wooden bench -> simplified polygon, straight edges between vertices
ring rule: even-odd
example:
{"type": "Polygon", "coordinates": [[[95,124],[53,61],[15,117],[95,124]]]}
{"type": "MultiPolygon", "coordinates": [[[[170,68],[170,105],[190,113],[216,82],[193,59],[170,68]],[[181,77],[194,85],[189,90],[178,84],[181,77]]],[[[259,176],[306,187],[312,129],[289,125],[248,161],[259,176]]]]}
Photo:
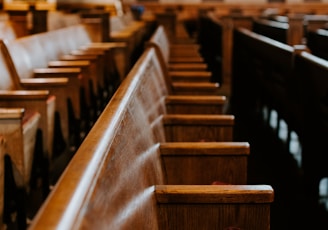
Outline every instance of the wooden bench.
{"type": "Polygon", "coordinates": [[[302,115],[297,92],[298,79],[293,77],[294,66],[294,54],[307,47],[302,46],[290,46],[267,37],[250,31],[250,30],[240,28],[234,33],[235,55],[235,60],[234,67],[235,75],[234,77],[235,81],[234,90],[236,98],[240,98],[243,102],[237,104],[241,107],[236,107],[237,110],[244,111],[262,111],[264,108],[267,114],[265,119],[268,124],[272,120],[270,115],[273,110],[277,112],[278,116],[275,122],[277,123],[275,132],[279,133],[280,129],[280,122],[285,121],[288,127],[286,145],[289,146],[290,136],[290,132],[295,131],[299,137],[303,137],[303,122],[300,116],[302,115]],[[246,97],[245,90],[248,87],[247,92],[251,92],[246,97]]]}
{"type": "Polygon", "coordinates": [[[326,59],[328,58],[328,48],[327,44],[328,38],[328,31],[324,29],[320,29],[316,30],[308,31],[307,36],[307,42],[306,44],[312,53],[317,56],[321,58],[326,59]]]}
{"type": "Polygon", "coordinates": [[[38,158],[37,147],[39,141],[37,133],[40,114],[36,111],[30,111],[19,108],[5,108],[1,107],[0,110],[1,158],[2,167],[1,168],[1,218],[2,216],[1,224],[10,224],[11,220],[10,215],[17,214],[18,224],[17,222],[19,228],[26,227],[26,206],[25,208],[26,199],[24,195],[29,193],[31,186],[31,181],[36,179],[36,172],[41,166],[36,164],[38,158]],[[17,193],[18,189],[22,194],[17,193]],[[13,204],[17,204],[14,208],[13,204]],[[22,197],[17,197],[23,195],[22,197]]]}
{"type": "MultiPolygon", "coordinates": [[[[102,53],[103,61],[108,61],[108,57],[104,55],[109,55],[110,50],[115,49],[116,43],[93,43],[88,36],[88,33],[83,25],[77,25],[53,31],[24,37],[10,42],[6,44],[17,70],[18,74],[21,79],[29,79],[37,77],[67,77],[69,78],[67,95],[71,102],[71,107],[69,116],[70,122],[64,119],[62,128],[66,134],[69,133],[79,136],[79,134],[74,134],[74,130],[78,130],[76,127],[86,127],[81,131],[90,129],[89,122],[93,123],[96,118],[98,107],[98,103],[90,103],[99,100],[101,94],[98,91],[98,86],[104,89],[104,78],[109,76],[101,76],[109,72],[104,70],[97,72],[98,67],[98,62],[94,62],[95,58],[98,58],[100,50],[102,53]],[[77,125],[73,125],[75,128],[68,129],[72,124],[80,123],[77,125]],[[69,58],[63,56],[66,54],[71,54],[69,58]],[[36,55],[36,50],[42,51],[36,55]],[[92,45],[95,46],[89,49],[87,47],[92,45]],[[80,47],[80,53],[76,53],[80,47]],[[48,66],[57,68],[48,68],[48,66]]],[[[61,101],[60,106],[67,106],[66,103],[61,101]]],[[[107,64],[103,64],[106,68],[110,68],[107,64]]]]}
{"type": "MultiPolygon", "coordinates": [[[[166,106],[166,111],[170,113],[193,114],[221,114],[225,113],[225,108],[227,101],[225,96],[215,95],[210,95],[207,90],[209,89],[200,84],[195,85],[194,83],[171,83],[169,79],[166,74],[166,70],[161,63],[161,60],[157,54],[156,49],[152,47],[149,47],[146,49],[149,54],[149,58],[152,62],[152,71],[154,71],[151,76],[154,83],[152,84],[156,85],[156,89],[152,90],[154,94],[160,95],[153,99],[165,97],[166,106]]],[[[153,103],[158,104],[157,101],[153,103]]]]}
{"type": "MultiPolygon", "coordinates": [[[[126,13],[122,15],[113,15],[109,17],[110,26],[109,37],[110,42],[124,42],[127,46],[127,50],[126,54],[128,60],[130,60],[127,64],[127,70],[129,70],[136,61],[141,54],[143,50],[143,44],[149,35],[149,34],[152,29],[145,23],[141,21],[134,21],[131,14],[126,13]]],[[[128,71],[124,73],[126,75],[128,71]]]]}
{"type": "Polygon", "coordinates": [[[300,84],[298,86],[298,97],[302,106],[302,111],[304,127],[304,137],[302,141],[302,167],[304,175],[306,196],[312,206],[318,204],[319,194],[319,186],[321,179],[328,175],[325,164],[327,157],[326,158],[325,138],[328,134],[327,117],[327,95],[328,89],[327,87],[328,61],[307,52],[301,52],[295,56],[295,78],[299,79],[300,84]]]}
{"type": "Polygon", "coordinates": [[[304,183],[304,190],[308,203],[303,205],[317,205],[319,197],[319,184],[321,179],[327,175],[325,149],[325,139],[328,133],[327,122],[327,87],[328,63],[326,60],[312,54],[304,47],[292,47],[244,29],[240,29],[235,32],[234,41],[237,57],[234,68],[236,69],[234,77],[235,83],[235,96],[241,100],[236,109],[234,114],[238,115],[237,110],[249,110],[246,114],[251,114],[251,110],[261,112],[264,107],[268,107],[269,112],[261,114],[267,122],[274,119],[276,125],[274,131],[283,141],[286,145],[286,152],[290,150],[290,132],[293,131],[297,134],[298,140],[301,147],[299,167],[302,172],[302,179],[304,183]],[[287,135],[281,138],[279,134],[282,119],[287,124],[287,135]],[[274,109],[277,113],[277,118],[273,119],[270,115],[270,109],[274,109]],[[247,91],[242,91],[246,87],[248,92],[254,92],[245,97],[247,91]],[[246,103],[252,101],[256,103],[246,103]]]}
{"type": "MultiPolygon", "coordinates": [[[[165,75],[166,81],[169,85],[169,88],[171,88],[178,93],[179,92],[185,94],[196,94],[219,95],[219,86],[217,83],[213,83],[209,81],[211,75],[207,72],[183,71],[170,72],[167,66],[167,57],[165,57],[161,49],[168,46],[161,47],[160,43],[155,43],[150,41],[153,39],[150,39],[146,46],[150,46],[155,48],[157,54],[160,61],[162,67],[162,71],[163,71],[165,75]]],[[[161,40],[161,35],[164,30],[159,27],[158,32],[153,35],[154,40],[161,40]]],[[[163,42],[167,41],[164,36],[163,42]]]]}
{"type": "MultiPolygon", "coordinates": [[[[187,69],[193,70],[192,64],[204,64],[204,61],[199,52],[199,45],[195,44],[171,44],[169,37],[166,32],[163,26],[158,26],[155,31],[147,42],[151,45],[159,46],[158,47],[161,52],[169,68],[177,69],[176,68],[175,64],[181,63],[190,64],[187,69]]],[[[199,69],[201,67],[197,66],[193,69],[199,69]]],[[[206,69],[206,64],[205,67],[206,69]]]]}
{"type": "Polygon", "coordinates": [[[209,185],[214,181],[218,180],[233,183],[235,179],[244,181],[245,177],[239,177],[244,171],[236,161],[247,158],[248,145],[244,143],[218,142],[160,142],[153,133],[160,132],[160,126],[153,126],[154,122],[165,115],[158,109],[164,107],[162,99],[152,93],[160,94],[158,90],[151,90],[150,86],[157,84],[157,80],[150,77],[157,70],[153,66],[154,50],[148,49],[138,61],[109,103],[84,141],[45,203],[33,220],[30,229],[60,228],[65,229],[76,228],[119,229],[128,228],[132,226],[137,229],[194,229],[211,228],[224,229],[230,227],[235,227],[245,229],[270,229],[270,204],[273,200],[273,191],[271,187],[266,185],[209,185]],[[189,178],[179,178],[174,172],[174,160],[178,161],[180,166],[190,167],[190,171],[183,175],[189,178]],[[182,164],[180,160],[188,157],[195,158],[186,161],[196,165],[182,164]],[[215,170],[221,170],[218,166],[229,165],[229,169],[224,167],[222,174],[215,170]],[[215,168],[210,168],[208,164],[214,162],[215,168]],[[195,172],[197,167],[201,172],[195,172]],[[230,163],[223,163],[226,159],[230,163]],[[202,167],[198,166],[204,163],[202,167]]]}
{"type": "MultiPolygon", "coordinates": [[[[68,79],[63,77],[63,76],[55,78],[42,78],[34,79],[20,78],[18,71],[26,70],[23,64],[17,65],[23,69],[16,68],[12,60],[12,56],[10,55],[4,42],[0,40],[1,54],[1,62],[3,67],[3,71],[1,85],[1,90],[43,90],[40,95],[44,95],[41,97],[35,97],[37,103],[41,103],[41,105],[31,105],[35,110],[40,111],[41,115],[40,128],[43,133],[44,153],[49,156],[49,159],[52,159],[54,149],[55,119],[58,115],[55,114],[55,111],[59,113],[62,124],[58,123],[60,131],[58,135],[63,135],[68,145],[68,118],[67,103],[66,103],[68,96],[67,96],[69,88],[67,88],[68,84],[68,79]],[[45,105],[42,105],[42,100],[44,100],[45,105]],[[38,99],[41,102],[37,102],[38,99]]],[[[8,91],[9,96],[5,97],[7,92],[3,91],[1,106],[13,106],[17,105],[15,97],[18,93],[8,91]]],[[[28,91],[26,91],[27,99],[29,95],[28,91]]],[[[25,54],[21,53],[21,58],[25,54]]],[[[33,104],[33,101],[28,102],[33,104]]],[[[29,100],[33,99],[31,96],[29,100]]],[[[23,98],[23,95],[19,96],[23,98]]],[[[31,95],[33,95],[32,91],[31,95]]]]}

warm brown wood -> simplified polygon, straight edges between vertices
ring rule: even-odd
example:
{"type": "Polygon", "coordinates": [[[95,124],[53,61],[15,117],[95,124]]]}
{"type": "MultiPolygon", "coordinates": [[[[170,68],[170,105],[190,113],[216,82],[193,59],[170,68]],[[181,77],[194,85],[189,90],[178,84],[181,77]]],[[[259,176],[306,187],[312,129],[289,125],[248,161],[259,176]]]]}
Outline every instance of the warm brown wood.
{"type": "MultiPolygon", "coordinates": [[[[230,187],[214,186],[185,187],[185,185],[168,185],[167,181],[171,180],[162,159],[162,150],[168,155],[169,149],[187,157],[194,158],[197,151],[204,156],[212,157],[228,153],[232,150],[228,143],[194,142],[185,143],[160,141],[154,136],[154,132],[160,132],[161,125],[156,123],[165,112],[165,85],[159,83],[165,80],[157,77],[150,77],[154,73],[158,72],[155,51],[151,49],[147,49],[118,89],[113,97],[83,142],[55,187],[31,224],[30,229],[88,229],[92,228],[101,229],[123,229],[132,227],[136,229],[162,229],[166,222],[172,224],[169,229],[180,229],[184,226],[174,221],[174,216],[167,222],[167,218],[162,211],[162,202],[156,198],[158,192],[157,185],[165,185],[166,191],[175,191],[182,189],[186,195],[182,200],[189,200],[190,209],[186,208],[189,212],[193,212],[194,204],[199,207],[211,205],[216,210],[222,207],[231,210],[236,205],[241,209],[246,208],[248,213],[241,212],[246,216],[237,215],[233,222],[238,219],[246,219],[241,228],[255,229],[259,222],[262,229],[269,229],[269,220],[270,212],[269,205],[272,201],[273,189],[269,186],[230,187]],[[223,200],[237,200],[242,192],[249,197],[242,204],[219,204],[223,200]],[[186,151],[180,149],[183,145],[187,147],[193,147],[190,154],[186,151]],[[267,193],[267,199],[254,197],[262,193],[267,193]],[[196,202],[192,204],[191,198],[196,194],[197,189],[196,202]],[[188,195],[187,191],[195,191],[188,195]],[[257,216],[250,217],[251,213],[257,216]],[[253,203],[260,200],[263,202],[253,203]],[[262,207],[265,202],[265,208],[262,207]]],[[[192,220],[194,229],[201,229],[204,224],[202,220],[211,221],[207,224],[217,224],[221,220],[208,214],[207,219],[201,216],[192,220]]],[[[245,149],[245,156],[239,148],[232,158],[247,156],[248,143],[240,143],[240,147],[245,149]]],[[[218,172],[207,167],[206,173],[218,172]]],[[[188,178],[188,183],[195,184],[192,178],[188,178]]],[[[219,178],[223,175],[212,175],[211,178],[219,178]]],[[[208,115],[212,119],[219,115],[208,115]]],[[[222,223],[232,225],[232,222],[225,223],[222,219],[222,223]]],[[[194,170],[194,175],[201,173],[194,170]]],[[[200,115],[194,115],[199,120],[200,115]]],[[[241,166],[238,170],[244,170],[241,166]]],[[[204,209],[210,212],[212,209],[204,209]]]]}
{"type": "MultiPolygon", "coordinates": [[[[176,112],[184,114],[188,113],[201,114],[209,114],[215,112],[211,114],[217,114],[224,113],[225,102],[226,98],[222,96],[209,95],[201,95],[191,96],[190,93],[199,93],[201,90],[195,91],[196,86],[200,86],[201,89],[209,89],[202,86],[209,84],[207,83],[179,83],[189,87],[189,95],[176,95],[177,93],[166,80],[165,73],[162,71],[159,59],[154,48],[148,48],[143,56],[142,61],[138,61],[138,65],[140,65],[140,69],[146,69],[147,71],[136,72],[135,74],[143,74],[153,76],[145,81],[145,87],[152,89],[144,97],[149,99],[149,105],[154,105],[158,106],[157,114],[156,117],[153,113],[152,116],[156,118],[163,112],[158,112],[159,111],[176,112]],[[162,108],[163,104],[159,104],[159,99],[166,101],[165,108],[162,108]]],[[[206,94],[209,91],[202,91],[206,94]]],[[[149,108],[148,111],[155,111],[149,108]]],[[[187,88],[186,86],[181,88],[187,88]]]]}
{"type": "MultiPolygon", "coordinates": [[[[6,140],[6,152],[11,158],[13,165],[13,173],[16,185],[28,189],[29,183],[31,177],[32,165],[36,140],[36,133],[38,128],[38,124],[40,120],[40,113],[33,111],[26,111],[21,108],[7,108],[1,107],[0,110],[0,136],[6,140]]],[[[2,152],[1,160],[3,164],[3,157],[4,152],[2,152]]],[[[3,177],[3,171],[2,174],[3,177]]]]}
{"type": "Polygon", "coordinates": [[[263,185],[259,186],[226,185],[212,186],[197,186],[187,185],[183,186],[179,185],[175,186],[160,185],[155,187],[156,198],[159,204],[159,211],[160,229],[173,229],[178,227],[180,229],[235,229],[270,229],[270,204],[273,200],[273,192],[271,187],[263,185]]]}
{"type": "Polygon", "coordinates": [[[218,182],[228,184],[243,184],[247,183],[247,159],[250,152],[250,148],[248,143],[232,142],[209,142],[199,145],[199,143],[182,143],[178,142],[169,144],[163,143],[160,146],[161,153],[163,160],[168,180],[167,183],[170,184],[211,184],[214,182],[218,182]],[[195,171],[203,173],[194,174],[195,171]],[[192,177],[192,181],[188,180],[192,177]]]}
{"type": "MultiPolygon", "coordinates": [[[[63,90],[66,86],[67,80],[62,78],[58,79],[40,79],[33,82],[33,83],[25,81],[25,83],[21,82],[16,68],[4,42],[0,41],[1,55],[0,55],[2,66],[2,76],[0,84],[0,89],[5,90],[2,96],[1,106],[11,107],[16,106],[24,108],[26,107],[40,112],[41,118],[39,125],[43,135],[43,143],[44,153],[49,155],[50,159],[53,152],[54,126],[54,115],[56,108],[56,103],[65,101],[67,97],[65,92],[63,90]],[[37,94],[42,95],[34,101],[32,101],[37,94]],[[12,96],[21,94],[19,99],[12,96]],[[26,101],[22,105],[24,94],[26,101]],[[41,91],[26,91],[31,89],[41,91]],[[18,90],[26,90],[24,91],[16,91],[18,90]]],[[[67,121],[67,108],[60,105],[57,107],[63,109],[61,112],[63,119],[67,121]]],[[[25,65],[21,64],[22,71],[26,70],[25,65]]],[[[63,135],[68,138],[67,132],[63,135]]],[[[17,55],[23,55],[22,53],[17,55]]]]}
{"type": "Polygon", "coordinates": [[[168,113],[193,114],[201,113],[204,114],[220,114],[225,112],[224,108],[226,104],[226,96],[202,96],[180,95],[170,95],[165,98],[166,109],[168,113]]]}

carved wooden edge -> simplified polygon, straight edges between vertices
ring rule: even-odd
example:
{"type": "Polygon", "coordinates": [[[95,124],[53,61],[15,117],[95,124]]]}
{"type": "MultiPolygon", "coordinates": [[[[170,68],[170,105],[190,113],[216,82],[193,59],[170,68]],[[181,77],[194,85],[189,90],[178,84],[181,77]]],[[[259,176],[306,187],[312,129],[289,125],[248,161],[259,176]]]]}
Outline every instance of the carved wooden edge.
{"type": "Polygon", "coordinates": [[[60,77],[62,78],[31,78],[21,79],[21,86],[22,84],[24,88],[38,88],[43,89],[47,87],[61,87],[66,86],[69,80],[67,79],[69,78],[64,78],[60,77]]]}
{"type": "Polygon", "coordinates": [[[243,202],[252,203],[272,203],[274,199],[274,191],[272,187],[268,185],[155,185],[155,193],[157,202],[162,203],[214,203],[212,204],[221,203],[245,203],[243,202]]]}
{"type": "Polygon", "coordinates": [[[165,125],[171,125],[178,124],[183,125],[181,124],[188,125],[186,124],[194,125],[198,124],[207,125],[234,125],[235,116],[231,115],[209,115],[191,114],[193,115],[187,114],[167,114],[162,116],[162,118],[165,125]]]}
{"type": "MultiPolygon", "coordinates": [[[[23,108],[0,108],[0,119],[22,119],[24,115],[25,111],[25,109],[23,108]]],[[[2,137],[1,134],[0,137],[2,137]]]]}
{"type": "Polygon", "coordinates": [[[209,96],[203,95],[205,96],[183,95],[168,95],[165,99],[166,104],[206,104],[221,105],[225,104],[227,100],[225,96],[209,96]]]}
{"type": "Polygon", "coordinates": [[[248,156],[250,153],[250,146],[248,142],[166,142],[160,144],[160,150],[161,154],[166,156],[170,155],[174,156],[185,155],[183,156],[190,155],[244,155],[248,156]]]}
{"type": "Polygon", "coordinates": [[[50,61],[48,64],[49,67],[88,67],[90,65],[90,61],[83,60],[71,61],[62,61],[56,60],[58,61],[50,61]]]}
{"type": "Polygon", "coordinates": [[[49,95],[49,91],[47,90],[0,90],[0,99],[5,99],[9,100],[13,99],[14,100],[18,99],[23,100],[29,100],[44,99],[44,100],[48,99],[49,95]]]}

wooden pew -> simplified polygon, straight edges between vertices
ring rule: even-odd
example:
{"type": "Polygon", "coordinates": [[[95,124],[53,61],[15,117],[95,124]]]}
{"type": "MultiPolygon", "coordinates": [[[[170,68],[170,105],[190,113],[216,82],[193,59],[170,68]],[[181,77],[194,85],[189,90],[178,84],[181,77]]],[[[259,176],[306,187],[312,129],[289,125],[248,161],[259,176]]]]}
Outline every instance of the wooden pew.
{"type": "Polygon", "coordinates": [[[279,133],[280,121],[285,121],[288,126],[286,146],[289,146],[290,136],[290,131],[295,131],[299,137],[303,137],[303,121],[301,117],[302,114],[297,92],[298,92],[297,86],[299,83],[297,79],[293,77],[294,54],[300,50],[307,48],[303,46],[290,46],[267,37],[250,31],[250,30],[240,28],[234,33],[235,54],[234,66],[235,74],[234,79],[235,81],[234,90],[236,98],[240,98],[244,102],[238,103],[241,108],[235,107],[239,112],[252,111],[257,111],[261,112],[266,108],[269,115],[265,117],[266,122],[270,122],[270,118],[271,111],[275,110],[278,114],[276,132],[279,133]],[[245,92],[246,87],[249,93],[246,97],[245,92]]]}
{"type": "MultiPolygon", "coordinates": [[[[242,72],[235,72],[235,92],[241,93],[237,98],[242,99],[239,104],[242,108],[236,108],[242,110],[247,108],[251,110],[261,112],[263,104],[277,111],[278,116],[275,131],[278,136],[280,125],[280,120],[283,119],[287,125],[288,132],[295,131],[302,148],[300,168],[302,171],[302,177],[304,184],[304,190],[308,203],[304,204],[310,208],[318,205],[319,193],[319,184],[321,179],[327,175],[326,167],[325,142],[328,132],[326,117],[327,117],[327,89],[328,61],[310,53],[304,46],[303,51],[297,47],[286,46],[286,45],[246,30],[239,29],[235,34],[235,44],[236,52],[235,69],[242,72]],[[245,96],[245,91],[238,91],[245,89],[245,85],[248,92],[253,92],[247,99],[245,96]],[[254,101],[256,104],[243,104],[248,101],[254,101]]],[[[290,137],[288,133],[286,143],[288,152],[290,137]]],[[[267,121],[271,120],[270,115],[265,115],[267,121]]],[[[249,110],[247,113],[251,114],[249,110]]]]}
{"type": "MultiPolygon", "coordinates": [[[[214,178],[231,183],[230,179],[239,177],[240,167],[231,162],[231,167],[236,166],[235,170],[231,169],[229,175],[224,171],[222,175],[208,168],[208,161],[195,161],[206,163],[207,169],[199,173],[194,170],[199,167],[190,165],[192,174],[188,175],[188,179],[176,185],[172,185],[167,182],[173,180],[168,172],[173,160],[179,161],[179,157],[173,157],[177,154],[184,157],[193,156],[214,158],[220,156],[230,158],[232,156],[221,156],[221,150],[229,155],[229,146],[226,150],[220,149],[224,142],[172,142],[159,143],[154,134],[156,127],[152,125],[154,120],[160,119],[157,114],[159,104],[164,105],[159,100],[157,104],[147,100],[158,97],[151,95],[158,90],[150,90],[149,85],[157,82],[151,78],[148,71],[157,71],[152,68],[154,53],[150,48],[138,61],[109,103],[84,141],[45,203],[32,222],[30,229],[60,228],[69,229],[73,227],[79,229],[86,228],[109,229],[113,228],[122,229],[132,227],[139,229],[147,228],[152,229],[200,229],[204,227],[222,229],[233,227],[245,229],[270,229],[270,204],[273,200],[273,191],[271,187],[266,185],[209,185],[214,178]],[[212,174],[209,178],[200,182],[197,178],[201,175],[212,174]],[[162,160],[163,155],[170,156],[170,160],[162,160]],[[195,180],[192,179],[193,175],[197,175],[195,180]]],[[[237,151],[232,154],[234,158],[245,157],[241,152],[237,151]]],[[[220,168],[221,162],[216,162],[215,170],[220,168]]],[[[240,150],[248,147],[243,145],[240,150]]]]}
{"type": "MultiPolygon", "coordinates": [[[[225,96],[213,95],[209,95],[206,87],[198,83],[199,88],[197,89],[193,83],[174,83],[172,84],[166,74],[165,69],[163,71],[163,66],[160,58],[157,54],[156,49],[152,47],[148,47],[147,52],[149,52],[149,58],[152,62],[152,68],[154,72],[151,74],[153,82],[154,87],[153,94],[157,94],[159,95],[151,99],[155,100],[158,98],[164,98],[166,105],[166,109],[162,111],[166,111],[169,113],[192,114],[224,114],[227,101],[225,96]]],[[[159,104],[155,101],[154,102],[155,104],[159,104]]]]}
{"type": "Polygon", "coordinates": [[[10,157],[14,165],[14,174],[16,185],[20,187],[24,187],[28,189],[31,176],[33,158],[36,141],[37,134],[38,124],[40,120],[40,113],[17,108],[0,108],[1,116],[0,134],[6,139],[6,150],[10,157]]]}
{"type": "Polygon", "coordinates": [[[328,65],[328,61],[307,52],[301,52],[295,56],[295,75],[299,80],[300,84],[298,86],[299,93],[298,96],[303,106],[304,136],[302,144],[302,166],[304,177],[306,195],[311,205],[317,205],[319,197],[319,186],[320,180],[328,175],[325,164],[327,157],[326,155],[325,140],[328,134],[327,117],[327,88],[328,65]]]}
{"type": "Polygon", "coordinates": [[[171,88],[178,93],[189,94],[197,94],[218,95],[219,89],[219,84],[210,82],[210,72],[186,71],[176,71],[170,72],[168,66],[168,53],[164,53],[166,49],[164,47],[168,47],[168,41],[165,37],[163,28],[159,27],[157,31],[146,45],[147,46],[154,47],[155,49],[161,64],[162,70],[165,74],[165,78],[169,88],[171,88]]]}
{"type": "MultiPolygon", "coordinates": [[[[67,145],[69,143],[68,128],[67,130],[68,122],[68,114],[66,101],[68,96],[67,95],[69,88],[67,89],[68,79],[61,76],[60,78],[49,78],[27,79],[22,76],[18,76],[24,71],[26,71],[24,63],[14,64],[11,56],[4,42],[1,39],[0,43],[1,51],[1,61],[3,68],[2,74],[1,89],[4,90],[43,90],[44,99],[49,98],[44,108],[41,106],[35,110],[44,110],[41,113],[42,117],[40,123],[40,129],[43,131],[44,153],[48,155],[51,160],[53,156],[54,146],[60,144],[60,142],[54,142],[54,138],[59,137],[55,133],[55,129],[59,128],[58,135],[63,135],[67,145]],[[55,111],[59,114],[61,121],[56,120],[59,119],[55,113],[55,111]],[[57,128],[55,125],[55,118],[56,122],[57,128]],[[20,70],[17,66],[21,68],[20,70]]],[[[8,98],[6,102],[5,92],[1,104],[10,106],[10,100],[14,100],[14,96],[12,99],[8,98]]],[[[19,53],[21,60],[24,60],[24,53],[19,53]]],[[[63,151],[63,146],[60,146],[61,151],[63,151]]],[[[25,92],[28,96],[28,91],[25,92]]],[[[16,93],[12,93],[13,96],[16,93]]]]}
{"type": "Polygon", "coordinates": [[[328,47],[327,43],[328,39],[328,31],[324,29],[320,29],[316,30],[308,31],[307,36],[307,42],[306,44],[310,50],[312,54],[313,54],[319,57],[327,60],[328,58],[328,47]]]}
{"type": "Polygon", "coordinates": [[[126,53],[127,59],[128,61],[126,66],[127,70],[124,74],[126,75],[141,54],[143,50],[143,44],[148,37],[152,30],[145,22],[139,21],[134,21],[131,14],[126,13],[122,15],[113,15],[109,17],[110,25],[109,37],[109,41],[114,42],[123,42],[127,44],[126,53]]]}
{"type": "Polygon", "coordinates": [[[284,23],[276,21],[265,19],[255,19],[253,22],[253,27],[252,27],[254,32],[271,38],[280,42],[287,44],[288,37],[287,36],[287,32],[289,28],[289,27],[288,23],[284,23]]]}
{"type": "MultiPolygon", "coordinates": [[[[199,52],[199,45],[195,44],[171,44],[169,37],[163,26],[158,26],[157,28],[150,38],[148,42],[152,45],[157,45],[160,49],[168,65],[172,65],[172,69],[174,64],[175,63],[188,63],[192,64],[197,63],[203,63],[204,61],[199,52]]],[[[189,69],[192,69],[192,66],[189,66],[189,69]]],[[[196,71],[199,67],[197,65],[196,71]]],[[[167,66],[170,67],[171,69],[171,66],[167,66]]]]}
{"type": "Polygon", "coordinates": [[[0,21],[0,38],[4,40],[12,40],[17,38],[16,32],[15,31],[14,26],[12,22],[8,20],[4,20],[6,21],[0,21]]]}
{"type": "MultiPolygon", "coordinates": [[[[77,131],[76,127],[69,130],[69,124],[79,123],[78,127],[82,127],[81,131],[87,132],[91,125],[95,120],[98,112],[98,101],[101,94],[98,90],[99,88],[104,89],[109,86],[104,86],[105,76],[101,76],[109,73],[105,70],[98,72],[99,68],[97,60],[94,63],[94,58],[100,57],[103,62],[108,61],[107,55],[113,55],[108,52],[115,49],[115,47],[121,45],[116,43],[92,43],[84,26],[82,25],[77,25],[49,32],[24,37],[7,43],[8,49],[21,79],[30,79],[36,77],[68,77],[68,81],[69,88],[67,92],[71,107],[69,116],[70,122],[64,121],[62,129],[69,133],[79,136],[79,134],[74,134],[74,130],[77,131]],[[35,50],[43,50],[36,55],[35,50]],[[87,48],[93,44],[98,47],[87,48]],[[63,56],[66,54],[70,54],[70,58],[63,56]],[[49,69],[48,66],[57,68],[49,69]],[[97,101],[97,103],[91,103],[91,101],[97,101]],[[82,49],[77,53],[79,48],[82,49]]],[[[65,101],[59,105],[67,106],[65,101]]],[[[111,68],[103,63],[106,68],[111,68]]]]}
{"type": "Polygon", "coordinates": [[[31,182],[36,179],[36,171],[41,168],[36,163],[38,159],[37,147],[38,141],[39,143],[37,132],[41,114],[35,111],[30,111],[19,108],[6,108],[0,107],[0,114],[1,154],[1,218],[1,227],[3,223],[7,225],[11,223],[12,219],[10,216],[16,214],[17,227],[23,229],[26,225],[26,196],[31,188],[31,182]]]}

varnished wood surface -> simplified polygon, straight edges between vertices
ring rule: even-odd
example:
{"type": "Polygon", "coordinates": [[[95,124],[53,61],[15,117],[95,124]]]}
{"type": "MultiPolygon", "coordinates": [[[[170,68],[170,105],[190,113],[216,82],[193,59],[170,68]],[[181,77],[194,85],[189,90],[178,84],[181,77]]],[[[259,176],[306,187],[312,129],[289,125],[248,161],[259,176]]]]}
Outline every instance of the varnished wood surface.
{"type": "MultiPolygon", "coordinates": [[[[40,113],[33,111],[29,111],[22,108],[7,108],[1,107],[0,112],[0,133],[2,137],[6,140],[6,151],[5,153],[9,155],[12,161],[13,165],[13,173],[16,185],[19,187],[28,189],[31,177],[32,165],[36,140],[36,134],[38,127],[40,119],[40,113]]],[[[2,158],[3,161],[4,154],[2,158]]]]}
{"type": "MultiPolygon", "coordinates": [[[[168,178],[162,163],[160,145],[153,132],[156,127],[152,125],[165,113],[163,95],[165,95],[165,88],[161,89],[162,85],[158,85],[157,78],[152,79],[150,73],[155,70],[156,59],[152,59],[155,54],[153,50],[148,50],[143,55],[120,86],[113,97],[80,147],[52,192],[33,221],[30,229],[88,229],[92,228],[103,229],[128,229],[132,226],[136,229],[162,229],[162,222],[166,223],[167,219],[156,199],[155,185],[165,185],[168,178]]],[[[207,193],[205,189],[201,196],[205,196],[205,203],[214,196],[214,190],[222,190],[220,194],[228,190],[226,199],[232,196],[239,196],[240,191],[227,189],[220,186],[216,186],[212,188],[213,194],[207,193]]],[[[253,202],[250,210],[254,208],[262,212],[261,218],[269,227],[269,203],[265,209],[263,209],[253,202]]],[[[252,192],[269,191],[270,187],[260,187],[256,186],[252,192]]],[[[210,149],[215,148],[215,143],[210,148],[210,143],[197,143],[200,145],[204,144],[200,151],[204,151],[206,147],[210,149]]],[[[193,226],[199,230],[203,224],[202,217],[193,226]]],[[[182,225],[177,222],[174,228],[181,229],[182,225]]],[[[218,219],[211,216],[212,223],[217,223],[218,219]]],[[[202,202],[200,196],[197,200],[197,206],[202,202]]],[[[259,221],[258,216],[252,220],[259,221]]],[[[248,222],[254,224],[251,220],[246,218],[248,222]]],[[[239,144],[247,148],[247,144],[239,144]]],[[[194,142],[194,152],[197,147],[194,142]]],[[[249,186],[245,189],[250,191],[249,186]]],[[[240,155],[240,151],[235,156],[240,155]]],[[[232,206],[228,204],[228,209],[232,206]]]]}

